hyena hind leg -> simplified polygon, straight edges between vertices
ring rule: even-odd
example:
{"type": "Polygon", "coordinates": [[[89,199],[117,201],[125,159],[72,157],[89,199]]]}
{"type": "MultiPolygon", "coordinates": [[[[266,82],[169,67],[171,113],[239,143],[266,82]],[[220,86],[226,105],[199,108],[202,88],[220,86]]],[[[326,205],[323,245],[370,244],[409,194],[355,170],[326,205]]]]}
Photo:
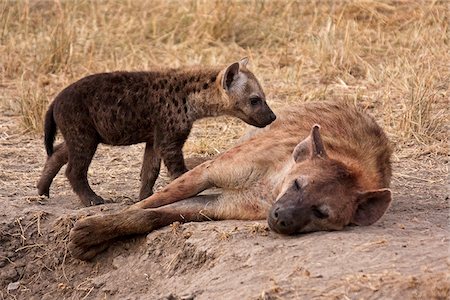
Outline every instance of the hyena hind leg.
{"type": "Polygon", "coordinates": [[[83,204],[87,206],[103,204],[104,200],[93,191],[88,183],[87,176],[88,169],[97,148],[98,143],[93,138],[89,138],[85,136],[83,141],[73,141],[68,146],[69,157],[68,158],[68,165],[66,171],[66,175],[74,191],[78,196],[83,204]]]}
{"type": "Polygon", "coordinates": [[[68,153],[67,146],[65,142],[63,142],[55,147],[54,153],[49,157],[48,157],[43,170],[40,178],[37,184],[38,192],[39,195],[44,195],[49,197],[49,190],[51,185],[54,178],[62,167],[62,166],[68,162],[68,153]]]}

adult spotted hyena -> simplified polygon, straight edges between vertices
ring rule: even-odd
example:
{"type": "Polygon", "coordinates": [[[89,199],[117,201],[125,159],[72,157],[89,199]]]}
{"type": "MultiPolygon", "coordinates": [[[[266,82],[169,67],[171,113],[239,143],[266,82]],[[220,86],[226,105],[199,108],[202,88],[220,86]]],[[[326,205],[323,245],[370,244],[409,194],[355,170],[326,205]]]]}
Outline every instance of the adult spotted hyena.
{"type": "Polygon", "coordinates": [[[185,222],[194,221],[233,219],[254,220],[267,218],[271,229],[282,234],[289,234],[325,230],[339,230],[348,224],[369,225],[377,221],[385,212],[391,201],[391,193],[389,189],[391,174],[391,148],[384,132],[371,117],[353,105],[323,102],[306,104],[288,108],[278,114],[278,119],[267,127],[258,131],[243,142],[212,160],[205,162],[179,177],[160,191],[125,210],[115,214],[95,216],[80,219],[71,230],[69,248],[74,257],[87,260],[106,248],[111,240],[120,236],[146,233],[175,221],[185,222]],[[221,187],[222,193],[214,195],[197,195],[209,187],[221,187]]]}
{"type": "Polygon", "coordinates": [[[45,144],[48,158],[38,184],[38,195],[49,195],[49,189],[53,179],[64,164],[68,163],[66,174],[73,189],[84,205],[100,204],[105,201],[88,186],[87,171],[99,143],[111,145],[128,145],[145,142],[146,146],[141,174],[140,200],[152,194],[152,189],[159,173],[161,157],[173,179],[187,171],[183,157],[182,148],[189,134],[195,120],[206,117],[225,115],[235,116],[252,125],[263,128],[277,118],[266,103],[265,95],[256,77],[246,67],[248,60],[245,58],[224,68],[218,67],[204,67],[173,69],[165,69],[147,72],[118,72],[97,74],[86,77],[70,85],[59,94],[50,106],[45,117],[45,144]],[[53,148],[57,127],[63,135],[65,141],[53,148]]]}

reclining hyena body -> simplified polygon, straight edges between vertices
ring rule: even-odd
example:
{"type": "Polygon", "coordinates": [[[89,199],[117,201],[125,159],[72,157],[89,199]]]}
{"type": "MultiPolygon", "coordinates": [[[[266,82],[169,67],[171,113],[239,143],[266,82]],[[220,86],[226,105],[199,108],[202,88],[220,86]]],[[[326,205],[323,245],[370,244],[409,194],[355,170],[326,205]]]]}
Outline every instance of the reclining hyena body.
{"type": "Polygon", "coordinates": [[[104,200],[93,192],[87,181],[87,170],[99,143],[114,145],[128,145],[145,142],[146,146],[141,174],[140,200],[152,194],[152,189],[160,169],[161,157],[167,167],[170,175],[175,178],[187,171],[183,158],[182,149],[195,120],[205,117],[224,115],[235,116],[254,126],[264,127],[273,121],[276,117],[266,103],[264,93],[257,79],[246,67],[248,59],[243,59],[225,68],[201,68],[173,69],[148,72],[120,72],[96,74],[84,78],[67,87],[57,96],[46,114],[45,127],[45,142],[48,158],[38,185],[39,195],[49,195],[49,189],[53,179],[64,164],[68,162],[66,174],[75,192],[85,205],[100,204],[104,200]],[[53,149],[53,144],[58,127],[65,141],[53,149]]]}
{"type": "Polygon", "coordinates": [[[371,117],[350,104],[310,103],[297,107],[293,107],[279,113],[277,121],[252,135],[246,140],[214,159],[198,166],[175,180],[163,189],[126,210],[117,214],[89,217],[79,220],[71,231],[69,248],[74,256],[84,260],[89,259],[106,248],[109,242],[119,236],[146,233],[175,221],[181,222],[232,219],[255,220],[268,218],[270,228],[278,233],[288,234],[321,230],[339,230],[348,224],[369,225],[381,218],[391,201],[389,186],[391,173],[389,141],[382,130],[371,117]],[[223,192],[215,195],[197,195],[209,187],[219,187],[223,192]]]}

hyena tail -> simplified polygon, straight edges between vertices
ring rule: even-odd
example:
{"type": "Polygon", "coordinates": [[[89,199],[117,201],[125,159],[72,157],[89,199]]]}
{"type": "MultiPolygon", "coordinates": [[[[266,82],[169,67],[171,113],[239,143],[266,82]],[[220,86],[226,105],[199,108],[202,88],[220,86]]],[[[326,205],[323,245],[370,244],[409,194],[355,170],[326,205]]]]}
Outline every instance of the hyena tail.
{"type": "Polygon", "coordinates": [[[47,112],[46,113],[45,117],[44,134],[44,142],[47,154],[50,157],[53,153],[54,152],[53,145],[56,135],[57,127],[53,114],[53,102],[49,107],[47,112]]]}

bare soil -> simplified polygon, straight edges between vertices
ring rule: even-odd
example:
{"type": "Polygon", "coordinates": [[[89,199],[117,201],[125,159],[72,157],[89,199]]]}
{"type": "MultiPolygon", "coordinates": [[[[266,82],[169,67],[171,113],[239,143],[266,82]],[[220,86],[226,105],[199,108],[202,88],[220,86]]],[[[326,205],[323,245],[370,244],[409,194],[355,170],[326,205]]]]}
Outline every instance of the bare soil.
{"type": "MultiPolygon", "coordinates": [[[[41,137],[20,133],[17,117],[0,115],[0,258],[0,298],[7,299],[274,299],[448,299],[450,294],[449,249],[449,204],[447,158],[443,156],[409,154],[412,149],[404,148],[394,154],[394,175],[392,186],[394,201],[385,216],[372,227],[350,227],[340,232],[321,232],[290,237],[282,236],[269,231],[266,221],[254,222],[234,221],[176,224],[151,233],[117,242],[92,262],[83,262],[72,258],[67,249],[68,234],[76,219],[89,214],[118,210],[135,201],[139,190],[139,174],[143,152],[142,145],[123,147],[100,146],[89,172],[90,181],[94,189],[110,203],[97,207],[84,208],[71,190],[63,169],[52,184],[50,199],[37,197],[35,185],[45,161],[45,154],[41,137]]],[[[164,173],[157,185],[166,184],[164,173]]]]}

